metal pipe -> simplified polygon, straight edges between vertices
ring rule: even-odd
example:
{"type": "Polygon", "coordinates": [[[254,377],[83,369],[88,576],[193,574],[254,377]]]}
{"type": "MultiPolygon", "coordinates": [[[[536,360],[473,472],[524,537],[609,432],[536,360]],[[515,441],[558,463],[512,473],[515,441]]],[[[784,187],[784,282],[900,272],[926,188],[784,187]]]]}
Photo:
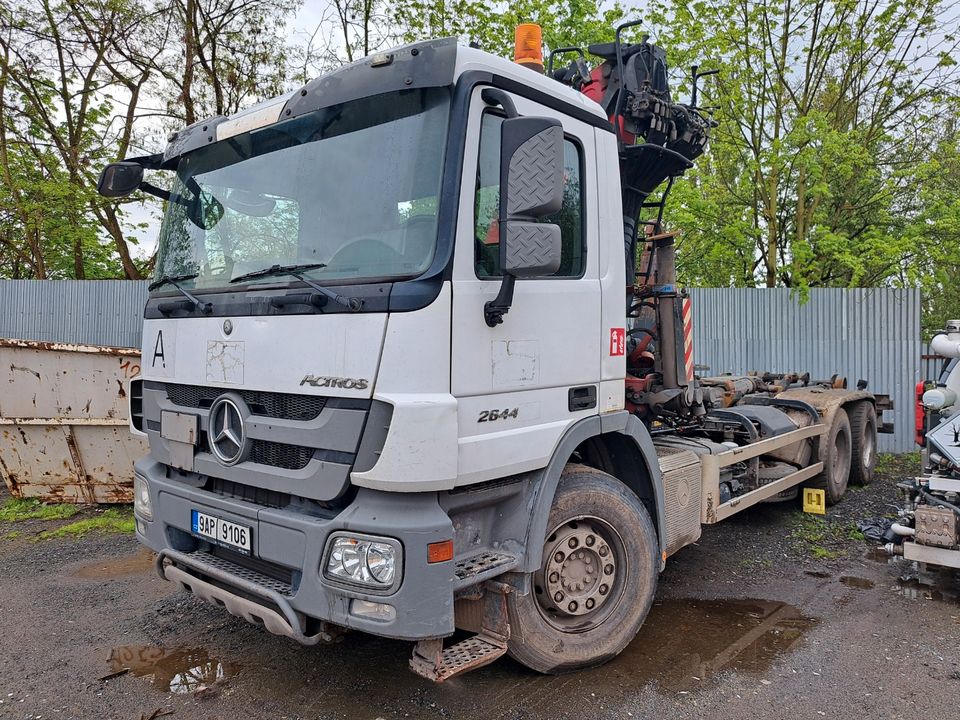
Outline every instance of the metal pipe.
{"type": "Polygon", "coordinates": [[[938,497],[924,490],[918,488],[919,495],[925,498],[930,503],[952,510],[956,515],[960,516],[960,507],[938,497]]]}
{"type": "Polygon", "coordinates": [[[898,523],[893,523],[891,526],[891,531],[900,536],[905,537],[916,536],[916,529],[905,526],[898,523]]]}
{"type": "Polygon", "coordinates": [[[934,354],[949,358],[956,358],[960,357],[960,332],[947,332],[938,334],[931,340],[930,347],[930,351],[934,354]]]}
{"type": "Polygon", "coordinates": [[[657,275],[656,283],[659,347],[661,362],[661,371],[664,388],[671,389],[686,386],[685,376],[682,383],[678,363],[678,347],[683,340],[678,334],[677,319],[676,256],[673,232],[652,237],[656,251],[657,275]]]}

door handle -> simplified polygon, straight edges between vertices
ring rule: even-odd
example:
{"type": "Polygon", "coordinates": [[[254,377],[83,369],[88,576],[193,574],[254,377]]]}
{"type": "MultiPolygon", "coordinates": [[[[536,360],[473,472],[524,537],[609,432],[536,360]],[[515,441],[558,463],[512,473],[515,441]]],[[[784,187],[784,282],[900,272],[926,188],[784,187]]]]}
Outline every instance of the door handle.
{"type": "Polygon", "coordinates": [[[572,412],[595,408],[597,405],[597,390],[596,386],[590,385],[570,389],[568,393],[568,410],[572,412]]]}

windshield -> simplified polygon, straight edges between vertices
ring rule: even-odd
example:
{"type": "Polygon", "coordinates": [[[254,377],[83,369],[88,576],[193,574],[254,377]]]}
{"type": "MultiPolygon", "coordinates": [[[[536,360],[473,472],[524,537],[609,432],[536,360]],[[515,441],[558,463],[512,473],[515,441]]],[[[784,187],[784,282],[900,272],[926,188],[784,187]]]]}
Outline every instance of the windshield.
{"type": "MultiPolygon", "coordinates": [[[[426,271],[433,257],[437,234],[437,210],[447,126],[449,92],[434,88],[395,92],[356,100],[230,138],[189,153],[180,160],[160,232],[156,277],[194,275],[181,284],[200,289],[228,286],[230,279],[274,265],[325,264],[304,272],[319,281],[411,277],[426,271]]],[[[265,276],[243,283],[296,282],[292,277],[265,276]]]]}

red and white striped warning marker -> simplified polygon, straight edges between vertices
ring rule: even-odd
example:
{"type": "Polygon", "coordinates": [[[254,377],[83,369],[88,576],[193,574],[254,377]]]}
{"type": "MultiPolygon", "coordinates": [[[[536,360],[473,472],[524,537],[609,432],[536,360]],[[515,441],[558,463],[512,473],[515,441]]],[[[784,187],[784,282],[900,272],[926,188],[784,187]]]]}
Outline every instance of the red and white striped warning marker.
{"type": "Polygon", "coordinates": [[[682,303],[682,314],[684,333],[684,358],[687,382],[692,383],[694,379],[694,364],[693,353],[692,330],[692,305],[690,297],[685,297],[682,303]]]}

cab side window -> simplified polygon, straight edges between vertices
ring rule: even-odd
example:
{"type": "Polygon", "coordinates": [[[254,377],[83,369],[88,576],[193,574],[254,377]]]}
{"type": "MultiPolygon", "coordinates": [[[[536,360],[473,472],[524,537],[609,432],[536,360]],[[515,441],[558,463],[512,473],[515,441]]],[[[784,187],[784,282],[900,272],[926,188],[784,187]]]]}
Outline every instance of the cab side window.
{"type": "MultiPolygon", "coordinates": [[[[482,115],[475,203],[475,268],[478,279],[500,278],[499,254],[500,138],[503,116],[487,111],[482,115]]],[[[569,139],[564,140],[564,197],[561,209],[555,214],[542,218],[537,221],[556,224],[560,227],[562,251],[560,267],[550,278],[576,278],[583,274],[585,259],[583,235],[583,190],[581,177],[582,151],[576,143],[569,139]]]]}

